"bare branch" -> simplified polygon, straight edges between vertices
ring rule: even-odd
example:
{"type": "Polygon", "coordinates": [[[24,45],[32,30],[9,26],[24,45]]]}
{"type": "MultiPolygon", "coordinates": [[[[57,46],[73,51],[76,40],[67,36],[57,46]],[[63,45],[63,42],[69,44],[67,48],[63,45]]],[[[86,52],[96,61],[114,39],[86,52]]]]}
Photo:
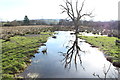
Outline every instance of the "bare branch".
{"type": "Polygon", "coordinates": [[[79,17],[90,16],[88,17],[93,17],[92,14],[92,12],[84,14],[83,14],[79,17]]]}
{"type": "Polygon", "coordinates": [[[70,9],[68,4],[68,0],[66,0],[66,1],[67,13],[69,17],[73,20],[74,20],[73,14],[70,12],[70,9]]]}
{"type": "Polygon", "coordinates": [[[72,13],[73,18],[75,18],[74,12],[72,4],[72,2],[70,3],[71,2],[67,2],[70,6],[71,9],[69,9],[73,12],[72,13]]]}
{"type": "Polygon", "coordinates": [[[79,21],[81,18],[85,16],[93,17],[93,16],[91,16],[92,12],[91,13],[86,13],[86,14],[81,15],[81,12],[82,12],[84,6],[85,0],[82,3],[81,7],[80,7],[80,10],[78,9],[78,0],[76,0],[76,5],[75,4],[76,8],[75,8],[76,10],[75,11],[72,3],[72,0],[71,0],[71,2],[69,0],[65,0],[65,3],[66,5],[64,6],[63,5],[59,5],[64,8],[63,9],[64,9],[62,13],[66,12],[69,17],[71,18],[75,25],[76,23],[79,23],[79,21]],[[77,16],[74,14],[77,13],[77,16]],[[65,7],[65,6],[67,6],[65,7]]]}
{"type": "Polygon", "coordinates": [[[82,2],[81,10],[80,8],[79,13],[80,14],[84,6],[85,0],[82,2]]]}
{"type": "Polygon", "coordinates": [[[79,15],[78,6],[78,0],[76,2],[76,9],[77,15],[79,15]]]}
{"type": "Polygon", "coordinates": [[[65,10],[60,13],[62,13],[67,12],[65,10]]]}
{"type": "Polygon", "coordinates": [[[66,0],[65,5],[66,3],[66,7],[62,5],[60,5],[64,10],[63,9],[62,13],[67,12],[68,16],[74,21],[75,17],[73,8],[72,3],[73,2],[68,2],[70,1],[66,0]]]}
{"type": "Polygon", "coordinates": [[[63,9],[67,10],[67,8],[62,5],[60,5],[63,9]]]}

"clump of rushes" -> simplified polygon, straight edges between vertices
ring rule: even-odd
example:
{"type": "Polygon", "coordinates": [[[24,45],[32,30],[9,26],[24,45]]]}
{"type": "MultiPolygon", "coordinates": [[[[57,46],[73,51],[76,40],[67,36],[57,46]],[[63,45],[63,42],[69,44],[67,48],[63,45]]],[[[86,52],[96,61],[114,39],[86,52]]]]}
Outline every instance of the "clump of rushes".
{"type": "Polygon", "coordinates": [[[0,42],[2,42],[2,78],[3,76],[2,80],[15,80],[12,78],[15,78],[15,75],[20,73],[21,72],[29,65],[31,61],[30,62],[31,57],[35,56],[33,55],[38,51],[36,51],[41,44],[46,42],[48,37],[51,35],[39,35],[37,36],[15,36],[10,38],[10,41],[4,42],[4,40],[0,39],[0,42]]]}
{"type": "Polygon", "coordinates": [[[118,37],[114,37],[100,36],[96,36],[98,37],[92,36],[80,36],[80,38],[84,39],[89,43],[95,46],[100,48],[100,50],[105,51],[103,52],[109,56],[114,57],[112,59],[112,63],[117,63],[115,62],[120,63],[120,45],[116,45],[116,40],[119,40],[120,42],[120,39],[116,38],[118,37]]]}

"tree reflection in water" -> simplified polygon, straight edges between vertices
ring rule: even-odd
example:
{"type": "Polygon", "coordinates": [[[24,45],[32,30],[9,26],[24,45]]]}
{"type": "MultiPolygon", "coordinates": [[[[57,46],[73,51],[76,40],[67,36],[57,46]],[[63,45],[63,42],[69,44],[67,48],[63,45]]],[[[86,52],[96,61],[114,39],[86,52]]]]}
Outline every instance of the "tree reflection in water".
{"type": "Polygon", "coordinates": [[[111,62],[107,68],[105,64],[104,63],[103,72],[104,77],[102,78],[100,75],[100,74],[93,73],[93,76],[95,76],[101,80],[120,80],[120,68],[116,67],[117,68],[113,71],[115,72],[112,72],[112,76],[109,76],[108,74],[110,70],[112,64],[111,62]]]}
{"type": "Polygon", "coordinates": [[[101,80],[106,80],[107,79],[107,75],[111,67],[111,62],[107,70],[106,69],[105,63],[103,69],[104,78],[102,79],[99,74],[94,73],[93,76],[95,76],[99,78],[101,80]]]}
{"type": "Polygon", "coordinates": [[[76,71],[77,69],[77,58],[78,58],[81,65],[84,70],[84,67],[82,65],[82,61],[81,57],[80,52],[85,52],[81,50],[78,44],[78,37],[76,33],[75,36],[75,41],[73,41],[73,44],[67,51],[64,55],[64,59],[62,61],[64,62],[65,66],[65,68],[69,68],[70,70],[71,66],[71,64],[73,57],[74,59],[74,60],[76,71]]]}
{"type": "MultiPolygon", "coordinates": [[[[68,48],[67,52],[65,53],[63,53],[64,58],[63,58],[62,62],[64,62],[64,67],[70,69],[72,64],[72,60],[74,60],[74,62],[76,70],[77,70],[77,66],[78,58],[80,63],[80,64],[83,69],[85,70],[84,66],[82,64],[82,60],[80,52],[81,54],[81,52],[85,53],[85,51],[82,51],[80,47],[79,48],[78,38],[78,34],[75,34],[75,42],[74,40],[71,47],[67,46],[66,48],[68,48]]],[[[108,78],[112,78],[114,80],[119,80],[120,78],[120,68],[117,68],[117,66],[115,71],[114,69],[114,73],[113,71],[112,76],[110,76],[108,75],[110,71],[112,64],[111,62],[108,67],[107,65],[106,67],[105,63],[103,69],[103,75],[105,76],[101,77],[100,75],[102,74],[93,73],[93,77],[94,76],[101,80],[108,80],[108,78]]],[[[70,41],[71,43],[71,40],[70,41]]]]}

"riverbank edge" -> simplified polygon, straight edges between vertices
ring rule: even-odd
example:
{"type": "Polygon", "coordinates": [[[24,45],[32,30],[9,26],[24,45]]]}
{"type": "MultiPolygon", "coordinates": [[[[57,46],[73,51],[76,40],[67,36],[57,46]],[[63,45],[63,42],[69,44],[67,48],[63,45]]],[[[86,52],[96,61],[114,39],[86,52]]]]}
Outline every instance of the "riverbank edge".
{"type": "MultiPolygon", "coordinates": [[[[4,75],[4,73],[2,73],[2,80],[8,80],[9,79],[9,80],[16,80],[17,78],[21,78],[21,77],[17,77],[18,74],[24,71],[30,65],[31,62],[31,58],[34,57],[34,54],[35,54],[39,52],[37,50],[38,50],[38,47],[42,46],[47,41],[48,37],[52,36],[53,32],[49,32],[49,34],[48,33],[46,34],[46,32],[42,32],[43,33],[43,35],[40,35],[40,36],[37,35],[37,36],[32,36],[33,38],[36,38],[32,40],[32,37],[31,40],[33,43],[32,43],[34,46],[33,48],[32,45],[28,46],[31,47],[31,49],[33,49],[33,51],[30,51],[28,50],[28,53],[25,52],[27,55],[26,57],[27,57],[27,61],[24,62],[22,63],[25,63],[24,66],[22,67],[22,70],[18,68],[18,70],[21,70],[18,73],[12,74],[9,75],[9,73],[4,75]],[[40,39],[38,37],[40,37],[40,39]],[[29,56],[28,58],[27,56],[29,56]],[[34,41],[35,40],[35,42],[34,41]],[[28,54],[28,53],[30,53],[28,54]],[[45,34],[45,35],[44,34],[45,34]],[[3,75],[4,75],[4,76],[3,75]]],[[[14,39],[15,37],[19,37],[19,39],[24,37],[24,38],[27,38],[25,40],[27,40],[28,39],[29,41],[30,37],[29,36],[15,36],[10,38],[10,41],[7,41],[8,42],[12,41],[11,38],[14,39]]],[[[3,43],[6,43],[3,40],[2,45],[3,45],[3,43]]],[[[4,54],[4,52],[1,53],[4,54]]],[[[2,57],[4,56],[2,55],[2,57]]],[[[3,60],[1,60],[2,62],[3,60]]],[[[2,64],[4,64],[3,62],[2,64]]],[[[24,46],[24,45],[21,45],[24,46]]],[[[13,63],[10,63],[13,64],[13,63]]],[[[2,47],[3,48],[3,46],[2,47]]],[[[8,50],[8,51],[10,51],[8,50]]],[[[23,54],[21,53],[21,54],[23,54]]],[[[4,67],[2,66],[2,67],[4,67]]],[[[24,42],[24,41],[23,41],[24,42]]],[[[23,48],[24,48],[24,47],[23,48]]],[[[22,58],[21,59],[22,59],[22,58]]],[[[2,71],[3,72],[3,71],[2,71]]]]}
{"type": "MultiPolygon", "coordinates": [[[[91,36],[82,36],[82,35],[79,35],[79,37],[80,39],[83,39],[92,46],[91,47],[96,47],[96,48],[99,48],[100,51],[102,51],[104,53],[104,55],[107,61],[111,62],[113,64],[113,66],[118,67],[120,68],[120,50],[119,50],[119,53],[117,53],[119,57],[118,58],[114,57],[114,54],[116,54],[116,53],[112,53],[112,56],[110,51],[107,52],[107,51],[103,50],[103,48],[101,46],[99,46],[94,43],[93,43],[95,41],[95,38],[101,37],[100,36],[93,36],[92,40],[89,39],[91,36]],[[93,40],[93,42],[91,42],[93,40]]],[[[103,36],[107,38],[112,38],[107,36],[103,36]]],[[[96,40],[96,42],[99,42],[100,40],[96,40]]],[[[103,41],[101,43],[103,43],[104,44],[105,43],[105,41],[103,41]]],[[[115,45],[115,41],[113,41],[115,45]]],[[[119,40],[116,38],[116,40],[119,40]]],[[[102,45],[102,46],[105,46],[105,45],[102,45]]],[[[118,47],[119,48],[119,46],[118,47]]],[[[102,38],[102,37],[101,38],[102,38]]],[[[115,37],[114,37],[115,38],[115,37]]],[[[117,45],[116,46],[117,46],[117,45]]],[[[109,48],[108,49],[109,49],[109,48]]]]}

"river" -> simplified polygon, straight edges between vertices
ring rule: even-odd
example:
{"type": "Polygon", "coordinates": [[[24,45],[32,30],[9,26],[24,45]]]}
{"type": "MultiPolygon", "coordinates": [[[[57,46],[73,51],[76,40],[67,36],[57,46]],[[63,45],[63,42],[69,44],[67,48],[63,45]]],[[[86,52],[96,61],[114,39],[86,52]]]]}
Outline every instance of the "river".
{"type": "Polygon", "coordinates": [[[36,56],[31,59],[32,61],[30,66],[22,73],[19,75],[25,78],[98,78],[99,75],[99,78],[118,78],[119,73],[119,69],[115,67],[109,62],[106,60],[102,51],[99,51],[99,49],[94,47],[91,47],[91,45],[87,43],[83,40],[82,39],[78,39],[78,44],[80,48],[82,51],[79,52],[81,57],[82,64],[79,64],[79,59],[77,59],[77,68],[74,62],[74,57],[71,62],[71,67],[65,67],[65,63],[63,59],[65,58],[64,54],[66,53],[70,46],[71,47],[73,44],[74,39],[75,41],[75,35],[70,35],[71,31],[57,31],[54,38],[50,37],[45,44],[45,46],[43,46],[39,47],[39,53],[37,53],[34,55],[36,56]],[[108,74],[105,74],[106,73],[108,74]]]}

